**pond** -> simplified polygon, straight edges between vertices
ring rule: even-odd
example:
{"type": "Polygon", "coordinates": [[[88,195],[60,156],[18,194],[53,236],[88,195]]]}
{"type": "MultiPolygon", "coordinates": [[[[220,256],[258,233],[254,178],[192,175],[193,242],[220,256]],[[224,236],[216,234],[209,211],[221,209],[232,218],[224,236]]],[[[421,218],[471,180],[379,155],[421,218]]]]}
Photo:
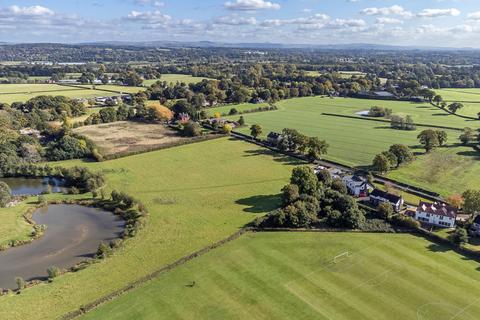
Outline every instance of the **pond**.
{"type": "Polygon", "coordinates": [[[44,280],[47,276],[47,268],[54,266],[64,269],[72,267],[89,257],[93,257],[98,247],[101,242],[109,242],[121,236],[124,226],[124,221],[111,213],[100,209],[74,205],[51,205],[47,208],[39,209],[33,213],[33,220],[38,224],[45,224],[47,228],[43,236],[29,244],[8,249],[0,253],[0,288],[16,289],[15,277],[22,277],[26,280],[44,280]]]}
{"type": "Polygon", "coordinates": [[[46,191],[47,191],[49,184],[51,187],[51,191],[55,193],[62,192],[65,190],[63,180],[55,178],[45,177],[47,178],[0,178],[0,180],[8,184],[12,191],[12,195],[16,196],[35,195],[39,195],[46,191]]]}

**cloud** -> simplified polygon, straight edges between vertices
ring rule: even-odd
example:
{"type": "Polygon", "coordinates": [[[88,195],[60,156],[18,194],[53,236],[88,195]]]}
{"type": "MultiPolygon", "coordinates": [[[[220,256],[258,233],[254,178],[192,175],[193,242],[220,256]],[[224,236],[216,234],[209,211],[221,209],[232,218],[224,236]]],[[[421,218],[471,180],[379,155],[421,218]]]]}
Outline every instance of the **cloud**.
{"type": "Polygon", "coordinates": [[[229,1],[224,4],[225,8],[231,10],[250,11],[270,9],[277,10],[281,8],[280,4],[268,1],[262,0],[237,0],[234,2],[229,1]]]}
{"type": "Polygon", "coordinates": [[[380,17],[376,18],[376,23],[379,24],[403,24],[403,21],[399,19],[386,17],[380,17]]]}
{"type": "Polygon", "coordinates": [[[458,16],[462,13],[457,9],[455,8],[452,8],[448,9],[425,9],[419,13],[418,12],[417,16],[422,17],[430,18],[448,16],[458,16]]]}
{"type": "Polygon", "coordinates": [[[394,5],[390,7],[372,7],[363,9],[360,13],[367,15],[375,16],[380,15],[384,16],[391,15],[396,15],[406,17],[412,17],[413,13],[404,9],[404,8],[398,5],[394,5]]]}
{"type": "Polygon", "coordinates": [[[48,8],[41,6],[21,7],[14,5],[5,10],[8,12],[5,12],[16,16],[24,16],[37,17],[48,16],[52,16],[56,13],[54,11],[48,8]]]}
{"type": "Polygon", "coordinates": [[[227,16],[223,16],[225,17],[220,17],[214,20],[214,24],[225,25],[239,26],[244,25],[255,25],[257,24],[257,20],[253,17],[245,17],[227,16]]]}
{"type": "Polygon", "coordinates": [[[164,14],[163,14],[158,10],[154,10],[156,11],[147,11],[143,12],[137,11],[133,11],[125,18],[127,21],[136,22],[141,22],[146,24],[157,25],[164,25],[168,23],[172,20],[172,17],[168,15],[164,14]]]}
{"type": "Polygon", "coordinates": [[[468,14],[467,17],[472,20],[480,20],[480,11],[476,11],[478,12],[473,12],[468,14]]]}

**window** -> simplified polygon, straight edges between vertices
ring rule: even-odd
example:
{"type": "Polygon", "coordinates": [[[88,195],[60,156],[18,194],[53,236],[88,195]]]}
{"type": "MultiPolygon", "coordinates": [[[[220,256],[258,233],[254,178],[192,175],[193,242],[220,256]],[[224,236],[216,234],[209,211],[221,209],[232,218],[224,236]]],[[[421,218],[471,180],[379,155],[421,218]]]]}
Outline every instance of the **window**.
{"type": "Polygon", "coordinates": [[[440,220],[443,220],[444,217],[442,216],[440,216],[440,220]]]}

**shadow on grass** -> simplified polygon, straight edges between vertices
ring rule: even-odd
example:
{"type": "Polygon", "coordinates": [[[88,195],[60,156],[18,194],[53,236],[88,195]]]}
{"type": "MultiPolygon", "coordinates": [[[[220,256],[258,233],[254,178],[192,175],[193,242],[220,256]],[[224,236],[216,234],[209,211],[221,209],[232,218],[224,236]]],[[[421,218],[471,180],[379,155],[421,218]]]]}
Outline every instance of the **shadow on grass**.
{"type": "Polygon", "coordinates": [[[446,252],[451,250],[453,249],[445,245],[434,243],[432,243],[432,244],[428,246],[428,249],[433,252],[446,252]]]}
{"type": "Polygon", "coordinates": [[[272,151],[268,149],[260,148],[262,149],[258,149],[246,150],[245,153],[244,157],[256,156],[265,155],[263,156],[268,156],[272,157],[274,161],[282,163],[286,165],[299,165],[304,164],[304,162],[298,159],[272,151]]]}
{"type": "Polygon", "coordinates": [[[457,155],[462,156],[469,157],[473,157],[478,160],[479,158],[480,160],[480,152],[473,150],[469,151],[463,151],[456,153],[457,155]]]}
{"type": "Polygon", "coordinates": [[[275,195],[264,195],[254,196],[247,198],[241,199],[236,201],[236,204],[247,206],[243,211],[250,213],[267,213],[276,209],[280,207],[281,203],[279,194],[275,195]]]}

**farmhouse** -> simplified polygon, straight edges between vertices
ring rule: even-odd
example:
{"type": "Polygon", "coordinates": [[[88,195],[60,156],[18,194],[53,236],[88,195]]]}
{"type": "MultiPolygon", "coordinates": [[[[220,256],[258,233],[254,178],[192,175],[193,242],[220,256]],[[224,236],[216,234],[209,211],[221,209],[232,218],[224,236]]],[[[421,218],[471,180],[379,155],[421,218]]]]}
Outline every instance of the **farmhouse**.
{"type": "Polygon", "coordinates": [[[370,196],[370,200],[371,204],[377,206],[382,203],[390,203],[395,211],[398,212],[400,211],[404,203],[404,201],[403,197],[399,196],[386,192],[382,191],[378,189],[374,189],[371,193],[370,196]]]}
{"type": "Polygon", "coordinates": [[[454,228],[457,215],[457,208],[452,207],[445,204],[434,203],[420,202],[415,215],[416,220],[432,225],[443,227],[454,228]]]}
{"type": "Polygon", "coordinates": [[[356,197],[365,197],[368,195],[369,185],[368,181],[364,178],[360,176],[356,175],[347,175],[342,178],[343,183],[345,184],[350,194],[356,197]]]}

